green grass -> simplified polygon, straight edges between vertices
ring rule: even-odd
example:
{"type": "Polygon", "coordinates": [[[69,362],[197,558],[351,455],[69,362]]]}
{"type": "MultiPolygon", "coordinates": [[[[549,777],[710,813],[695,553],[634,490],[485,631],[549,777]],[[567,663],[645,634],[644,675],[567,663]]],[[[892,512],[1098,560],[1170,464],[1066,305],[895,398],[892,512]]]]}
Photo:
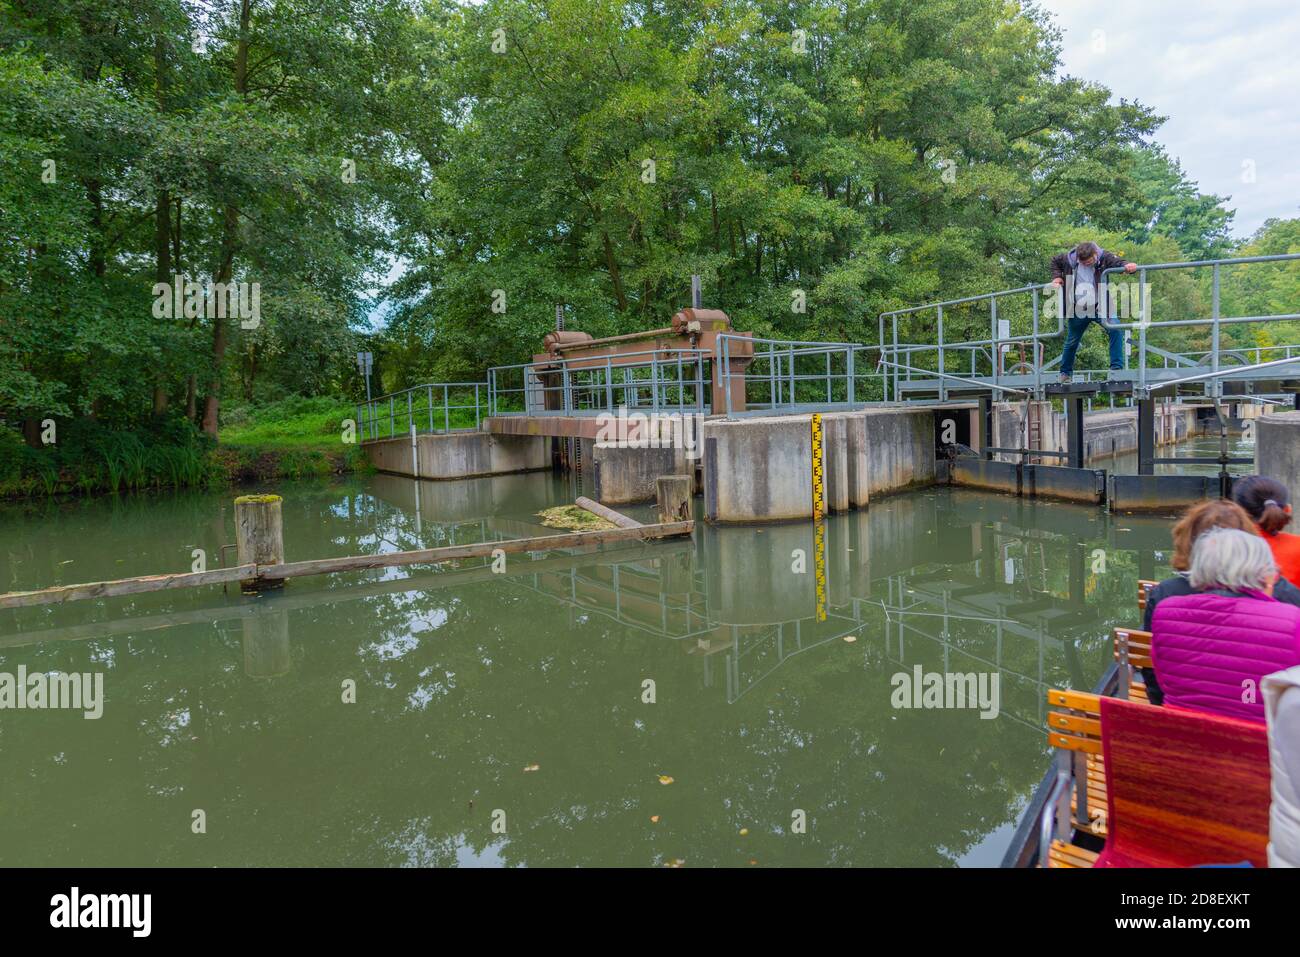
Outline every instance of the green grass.
{"type": "Polygon", "coordinates": [[[353,405],[345,401],[327,397],[306,398],[293,397],[260,406],[236,406],[229,410],[219,434],[219,443],[224,446],[255,447],[270,451],[313,449],[341,451],[343,447],[343,420],[353,419],[356,413],[353,405]]]}
{"type": "Polygon", "coordinates": [[[125,493],[155,489],[206,486],[320,476],[369,470],[369,465],[358,444],[343,442],[343,422],[356,415],[352,404],[335,399],[294,397],[258,406],[232,406],[225,411],[218,445],[199,433],[192,424],[177,416],[132,427],[117,427],[86,418],[58,423],[58,443],[35,449],[27,448],[17,430],[0,426],[0,498],[22,497],[37,498],[68,494],[125,493]]]}

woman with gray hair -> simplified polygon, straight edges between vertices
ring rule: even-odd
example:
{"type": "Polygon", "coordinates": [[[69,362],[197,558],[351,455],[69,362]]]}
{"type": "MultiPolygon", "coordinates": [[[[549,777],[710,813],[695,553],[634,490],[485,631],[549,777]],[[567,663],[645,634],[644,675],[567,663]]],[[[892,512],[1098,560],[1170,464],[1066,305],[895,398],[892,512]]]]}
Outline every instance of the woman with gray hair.
{"type": "Polygon", "coordinates": [[[1198,536],[1193,547],[1189,579],[1195,593],[1164,598],[1156,609],[1152,624],[1152,663],[1166,704],[1260,722],[1266,720],[1259,686],[1262,676],[1300,664],[1300,608],[1276,600],[1271,593],[1279,575],[1268,544],[1259,536],[1236,529],[1214,528],[1198,536]]]}

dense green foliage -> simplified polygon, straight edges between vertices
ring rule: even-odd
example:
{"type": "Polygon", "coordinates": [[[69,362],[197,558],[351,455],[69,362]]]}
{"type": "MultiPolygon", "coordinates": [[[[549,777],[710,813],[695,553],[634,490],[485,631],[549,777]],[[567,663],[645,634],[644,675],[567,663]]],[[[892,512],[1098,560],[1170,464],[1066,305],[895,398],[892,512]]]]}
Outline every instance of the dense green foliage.
{"type": "MultiPolygon", "coordinates": [[[[690,274],[703,275],[707,303],[727,310],[738,327],[776,336],[873,342],[880,310],[1045,280],[1049,255],[1087,237],[1138,261],[1188,260],[1232,251],[1225,198],[1203,194],[1152,139],[1162,119],[1094,84],[1059,75],[1059,35],[1043,12],[1008,0],[708,0],[418,0],[0,0],[0,420],[37,447],[41,421],[88,422],[117,434],[178,435],[186,429],[283,445],[320,433],[364,391],[352,357],[359,347],[376,353],[376,394],[427,381],[481,379],[485,366],[524,360],[565,304],[570,327],[608,335],[660,325],[687,300],[690,274]],[[160,313],[155,286],[182,275],[195,282],[256,284],[261,298],[257,318],[160,313]],[[280,401],[325,396],[325,405],[288,427],[280,401]]],[[[1234,275],[1223,291],[1225,309],[1294,310],[1295,270],[1234,275]]],[[[1162,274],[1159,309],[1205,315],[1209,292],[1204,276],[1162,274]]],[[[1297,250],[1297,220],[1271,221],[1245,250],[1297,250]]],[[[1233,331],[1234,345],[1270,345],[1280,330],[1258,326],[1233,331]]],[[[954,313],[954,334],[987,329],[986,317],[954,313]]],[[[1080,365],[1100,359],[1100,336],[1087,339],[1080,365]]],[[[1165,347],[1198,347],[1191,333],[1165,347]]]]}

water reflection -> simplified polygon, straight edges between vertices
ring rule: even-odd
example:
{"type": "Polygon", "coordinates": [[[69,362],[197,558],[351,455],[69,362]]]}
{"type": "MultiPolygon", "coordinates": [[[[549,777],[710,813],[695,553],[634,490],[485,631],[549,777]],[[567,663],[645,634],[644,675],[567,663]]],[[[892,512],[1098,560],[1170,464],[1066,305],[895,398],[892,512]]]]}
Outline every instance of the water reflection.
{"type": "MultiPolygon", "coordinates": [[[[293,582],[283,593],[248,600],[216,590],[157,594],[0,614],[0,666],[106,672],[104,718],[0,711],[0,758],[9,770],[0,823],[0,863],[107,864],[648,865],[682,858],[689,864],[926,865],[993,861],[1044,767],[1043,692],[1050,685],[1089,687],[1107,662],[1110,626],[1134,623],[1135,579],[1163,572],[1168,522],[960,490],[932,489],[886,499],[826,522],[826,621],[818,621],[811,524],[699,530],[693,539],[510,559],[504,576],[478,561],[431,570],[390,569],[293,582]],[[894,710],[889,679],[919,665],[930,671],[994,672],[1001,677],[1001,715],[984,721],[973,711],[894,710]],[[197,841],[188,828],[192,808],[203,807],[219,840],[197,841]],[[489,815],[500,808],[509,817],[508,835],[493,834],[489,815]],[[808,812],[809,833],[789,833],[794,808],[808,812]],[[342,703],[343,682],[356,682],[356,704],[342,703]],[[653,706],[641,700],[647,678],[658,690],[653,706]]],[[[537,510],[572,500],[574,489],[545,475],[419,485],[384,476],[284,489],[289,560],[538,535],[537,510]]],[[[224,496],[177,496],[42,509],[0,509],[0,572],[10,588],[154,572],[188,561],[189,547],[216,549],[233,535],[224,496]]]]}

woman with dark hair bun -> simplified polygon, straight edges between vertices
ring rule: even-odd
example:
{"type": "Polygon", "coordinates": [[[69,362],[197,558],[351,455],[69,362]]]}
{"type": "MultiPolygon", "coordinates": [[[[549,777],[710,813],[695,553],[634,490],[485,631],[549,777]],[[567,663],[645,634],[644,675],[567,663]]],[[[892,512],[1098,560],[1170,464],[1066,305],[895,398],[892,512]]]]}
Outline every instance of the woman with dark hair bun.
{"type": "Polygon", "coordinates": [[[1233,488],[1233,498],[1250,516],[1269,545],[1282,577],[1294,584],[1300,584],[1300,536],[1281,531],[1292,521],[1292,508],[1287,487],[1280,482],[1264,476],[1254,475],[1237,480],[1233,488]]]}

